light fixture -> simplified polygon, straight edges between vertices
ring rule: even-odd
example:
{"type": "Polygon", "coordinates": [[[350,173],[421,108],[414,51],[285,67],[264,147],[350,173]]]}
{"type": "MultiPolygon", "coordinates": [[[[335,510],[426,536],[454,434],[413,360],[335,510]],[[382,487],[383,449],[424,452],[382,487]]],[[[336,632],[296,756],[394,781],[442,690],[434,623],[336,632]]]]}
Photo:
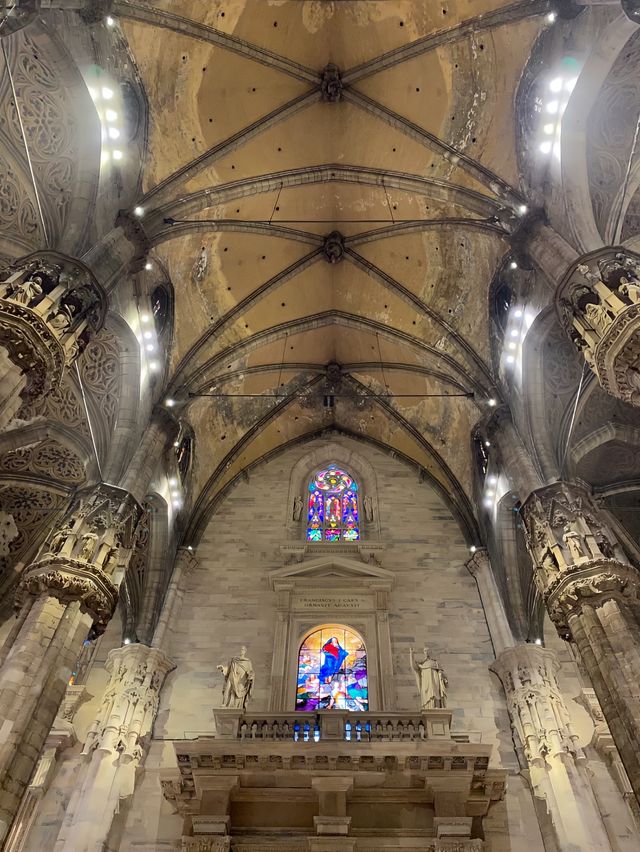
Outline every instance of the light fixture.
{"type": "Polygon", "coordinates": [[[120,160],[124,157],[122,151],[116,149],[116,150],[113,151],[113,159],[116,160],[120,160]]]}
{"type": "Polygon", "coordinates": [[[173,445],[175,449],[176,448],[179,448],[180,444],[180,442],[179,441],[175,441],[173,445]]]}
{"type": "Polygon", "coordinates": [[[143,216],[144,214],[144,208],[141,206],[136,206],[133,211],[134,215],[139,218],[143,216]]]}
{"type": "Polygon", "coordinates": [[[147,262],[145,265],[145,270],[149,271],[150,270],[154,267],[153,266],[151,262],[147,262]]]}
{"type": "Polygon", "coordinates": [[[105,100],[109,100],[113,97],[114,93],[113,90],[108,87],[104,86],[106,87],[102,87],[101,92],[102,96],[105,100]]]}
{"type": "Polygon", "coordinates": [[[153,335],[151,331],[146,331],[142,334],[144,338],[149,340],[152,339],[153,335]]]}
{"type": "Polygon", "coordinates": [[[553,78],[549,84],[549,88],[551,92],[556,93],[561,92],[563,85],[563,79],[561,76],[553,78]]]}
{"type": "Polygon", "coordinates": [[[542,639],[538,638],[535,639],[535,644],[538,645],[542,645],[542,639]]]}
{"type": "Polygon", "coordinates": [[[177,478],[175,477],[173,477],[169,479],[169,484],[171,487],[175,487],[177,484],[177,478]]]}
{"type": "Polygon", "coordinates": [[[157,361],[150,361],[149,366],[150,370],[154,371],[154,372],[159,370],[159,362],[157,361]]]}
{"type": "Polygon", "coordinates": [[[486,497],[483,501],[484,506],[488,508],[492,507],[494,501],[490,498],[486,497]]]}
{"type": "Polygon", "coordinates": [[[515,350],[517,346],[518,345],[514,342],[512,341],[508,343],[508,349],[513,350],[515,350]]]}
{"type": "Polygon", "coordinates": [[[141,315],[141,321],[145,323],[148,322],[149,322],[150,318],[149,314],[145,313],[141,315]]]}
{"type": "Polygon", "coordinates": [[[528,212],[528,208],[526,204],[522,204],[518,206],[518,212],[520,215],[524,215],[528,212]]]}
{"type": "Polygon", "coordinates": [[[114,17],[108,16],[106,18],[106,25],[109,27],[113,27],[115,23],[114,17]]]}
{"type": "Polygon", "coordinates": [[[473,545],[469,548],[471,553],[475,553],[477,549],[475,545],[473,545]]]}
{"type": "Polygon", "coordinates": [[[554,133],[555,127],[553,123],[548,123],[543,126],[543,132],[547,135],[551,135],[554,133]]]}
{"type": "Polygon", "coordinates": [[[165,405],[168,407],[173,407],[175,404],[175,400],[174,400],[171,398],[167,398],[165,401],[165,405]]]}
{"type": "Polygon", "coordinates": [[[496,403],[496,401],[494,398],[490,398],[489,400],[488,398],[487,404],[491,407],[495,407],[496,403]]]}
{"type": "Polygon", "coordinates": [[[506,362],[509,364],[514,364],[515,362],[515,357],[512,355],[508,355],[506,358],[506,362]]]}
{"type": "Polygon", "coordinates": [[[556,12],[552,11],[546,15],[545,19],[547,23],[552,24],[556,22],[557,16],[556,12]]]}
{"type": "Polygon", "coordinates": [[[551,114],[557,114],[559,107],[559,103],[556,99],[547,103],[546,107],[546,111],[551,114]]]}
{"type": "Polygon", "coordinates": [[[512,329],[510,333],[510,335],[513,339],[514,338],[518,337],[519,333],[520,332],[516,329],[512,329]]]}
{"type": "Polygon", "coordinates": [[[116,120],[118,116],[117,112],[115,110],[111,109],[106,109],[105,112],[105,116],[107,120],[107,121],[112,122],[116,120]]]}
{"type": "Polygon", "coordinates": [[[509,265],[510,269],[514,270],[518,268],[518,265],[516,261],[514,260],[512,260],[509,265]]]}
{"type": "Polygon", "coordinates": [[[520,309],[516,309],[514,312],[514,317],[519,318],[521,318],[523,315],[523,311],[520,309]]]}
{"type": "Polygon", "coordinates": [[[147,344],[146,349],[149,352],[153,352],[155,351],[155,347],[154,344],[150,343],[151,344],[147,344]]]}
{"type": "Polygon", "coordinates": [[[492,475],[488,477],[488,480],[487,480],[490,485],[496,485],[497,483],[497,476],[493,475],[492,475]]]}
{"type": "Polygon", "coordinates": [[[190,545],[188,545],[187,548],[187,550],[191,552],[192,550],[193,552],[193,547],[190,545]]]}
{"type": "Polygon", "coordinates": [[[492,445],[491,444],[490,441],[486,440],[484,443],[485,447],[488,448],[492,445]]]}
{"type": "Polygon", "coordinates": [[[131,644],[131,639],[127,637],[126,639],[125,637],[123,644],[127,645],[131,644]]]}
{"type": "Polygon", "coordinates": [[[552,141],[546,140],[539,144],[539,151],[545,155],[550,153],[552,149],[552,141]]]}

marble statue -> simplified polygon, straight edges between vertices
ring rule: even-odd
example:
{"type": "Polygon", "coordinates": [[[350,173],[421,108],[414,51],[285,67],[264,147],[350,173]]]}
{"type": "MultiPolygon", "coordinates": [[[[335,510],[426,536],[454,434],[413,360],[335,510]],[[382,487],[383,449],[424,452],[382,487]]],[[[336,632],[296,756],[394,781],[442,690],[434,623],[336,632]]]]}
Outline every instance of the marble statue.
{"type": "Polygon", "coordinates": [[[448,682],[446,675],[437,660],[430,656],[429,649],[425,647],[423,651],[425,660],[419,661],[414,657],[414,650],[410,647],[410,665],[414,671],[421,701],[421,709],[425,710],[445,707],[448,682]]]}
{"type": "Polygon", "coordinates": [[[581,536],[569,526],[567,525],[564,532],[563,539],[564,542],[569,551],[572,561],[576,562],[584,558],[585,555],[583,551],[581,536]]]}
{"type": "Polygon", "coordinates": [[[16,287],[11,297],[15,301],[27,306],[36,299],[43,294],[42,278],[36,275],[33,278],[29,278],[16,287]]]}
{"type": "Polygon", "coordinates": [[[302,515],[303,505],[303,501],[301,495],[297,495],[294,499],[293,508],[293,520],[298,521],[302,515]]]}
{"type": "Polygon", "coordinates": [[[89,562],[92,560],[96,548],[98,537],[95,533],[88,532],[83,535],[81,540],[82,546],[79,556],[82,560],[89,562]]]}
{"type": "Polygon", "coordinates": [[[603,335],[607,332],[607,330],[612,323],[613,319],[604,305],[591,303],[586,305],[585,314],[593,329],[603,335]]]}
{"type": "Polygon", "coordinates": [[[373,522],[373,503],[372,499],[369,495],[365,495],[363,502],[365,515],[367,522],[373,522]]]}
{"type": "Polygon", "coordinates": [[[53,554],[59,554],[64,544],[72,531],[71,525],[65,524],[61,529],[57,531],[51,539],[49,547],[49,552],[53,554]]]}
{"type": "Polygon", "coordinates": [[[225,679],[223,687],[223,706],[233,709],[245,709],[246,703],[251,697],[255,678],[252,662],[247,656],[247,648],[242,645],[239,655],[232,657],[227,666],[218,665],[217,669],[222,673],[225,679]]]}

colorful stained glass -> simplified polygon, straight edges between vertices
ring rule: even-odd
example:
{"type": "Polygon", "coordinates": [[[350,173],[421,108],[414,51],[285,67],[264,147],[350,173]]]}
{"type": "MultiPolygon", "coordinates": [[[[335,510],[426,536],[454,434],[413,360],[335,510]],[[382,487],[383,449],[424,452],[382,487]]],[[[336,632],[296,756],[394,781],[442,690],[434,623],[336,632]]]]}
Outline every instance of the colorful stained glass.
{"type": "Polygon", "coordinates": [[[308,518],[307,527],[307,540],[312,541],[322,540],[322,531],[324,530],[324,541],[359,541],[359,533],[357,484],[351,475],[333,465],[316,473],[309,486],[308,518]]]}
{"type": "Polygon", "coordinates": [[[368,691],[366,650],[362,638],[354,631],[341,625],[328,624],[310,634],[303,642],[299,650],[296,706],[296,710],[311,712],[322,709],[334,709],[354,711],[368,711],[368,691]]]}

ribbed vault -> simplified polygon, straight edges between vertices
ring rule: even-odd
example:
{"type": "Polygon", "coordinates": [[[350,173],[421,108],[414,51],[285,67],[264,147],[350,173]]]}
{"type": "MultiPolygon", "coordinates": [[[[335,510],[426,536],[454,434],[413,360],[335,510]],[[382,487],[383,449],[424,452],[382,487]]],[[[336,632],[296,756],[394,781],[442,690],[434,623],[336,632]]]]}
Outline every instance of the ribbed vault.
{"type": "Polygon", "coordinates": [[[115,7],[145,85],[151,114],[148,159],[140,202],[143,231],[174,284],[176,311],[169,394],[196,431],[198,460],[190,534],[196,537],[220,498],[243,472],[285,447],[331,428],[365,439],[403,456],[444,491],[472,535],[469,433],[496,393],[490,365],[488,288],[527,203],[517,185],[512,95],[542,23],[547,3],[467,0],[447,4],[324,2],[271,3],[260,0],[143,3],[117,0],[115,7]]]}

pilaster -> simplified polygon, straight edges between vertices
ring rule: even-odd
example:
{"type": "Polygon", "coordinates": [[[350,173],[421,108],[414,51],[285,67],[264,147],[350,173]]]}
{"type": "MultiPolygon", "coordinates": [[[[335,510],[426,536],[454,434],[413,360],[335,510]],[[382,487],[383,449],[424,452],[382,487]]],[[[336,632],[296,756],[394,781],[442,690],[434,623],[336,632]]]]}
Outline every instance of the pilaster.
{"type": "Polygon", "coordinates": [[[514,644],[513,637],[502,601],[491,567],[486,549],[477,549],[472,557],[465,563],[468,571],[476,581],[495,654],[499,655],[514,644]]]}

